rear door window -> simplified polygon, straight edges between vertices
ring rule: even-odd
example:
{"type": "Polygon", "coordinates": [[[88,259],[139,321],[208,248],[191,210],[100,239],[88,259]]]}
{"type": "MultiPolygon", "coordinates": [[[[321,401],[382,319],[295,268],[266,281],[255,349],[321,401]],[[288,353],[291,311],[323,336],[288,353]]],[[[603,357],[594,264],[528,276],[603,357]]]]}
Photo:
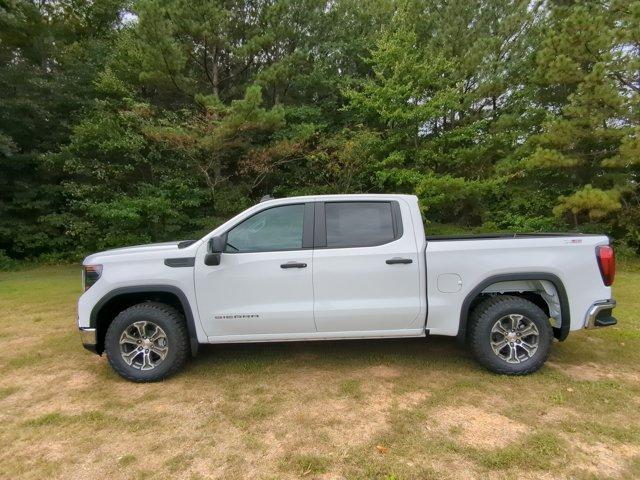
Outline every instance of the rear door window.
{"type": "Polygon", "coordinates": [[[392,207],[390,202],[327,202],[325,206],[327,242],[327,247],[332,248],[359,247],[373,246],[391,242],[395,239],[394,220],[392,213],[392,207]]]}

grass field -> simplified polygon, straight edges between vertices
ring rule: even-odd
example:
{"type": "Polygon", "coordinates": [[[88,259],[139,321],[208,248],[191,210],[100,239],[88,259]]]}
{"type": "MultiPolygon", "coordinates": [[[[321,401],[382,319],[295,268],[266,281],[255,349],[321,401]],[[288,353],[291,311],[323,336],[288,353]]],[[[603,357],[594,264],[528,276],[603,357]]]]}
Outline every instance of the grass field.
{"type": "Polygon", "coordinates": [[[522,378],[501,377],[485,372],[451,339],[275,344],[207,347],[177,375],[159,384],[133,384],[118,378],[104,359],[82,350],[75,324],[75,303],[80,287],[79,267],[43,267],[0,275],[0,477],[36,479],[252,478],[509,479],[551,479],[640,478],[640,265],[628,264],[618,275],[615,288],[619,326],[599,331],[573,333],[565,343],[555,343],[548,364],[539,373],[522,378]]]}

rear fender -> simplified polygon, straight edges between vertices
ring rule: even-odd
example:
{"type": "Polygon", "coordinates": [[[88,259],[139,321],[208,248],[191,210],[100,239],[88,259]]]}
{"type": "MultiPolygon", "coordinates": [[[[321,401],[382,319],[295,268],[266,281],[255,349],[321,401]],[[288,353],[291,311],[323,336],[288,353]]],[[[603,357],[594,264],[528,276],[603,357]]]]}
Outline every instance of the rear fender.
{"type": "MultiPolygon", "coordinates": [[[[553,274],[545,272],[501,274],[486,278],[470,291],[464,300],[461,309],[457,339],[463,343],[466,339],[468,319],[473,302],[483,293],[503,292],[507,290],[509,282],[522,282],[541,281],[546,294],[541,294],[549,306],[550,314],[553,315],[554,307],[560,311],[560,325],[553,328],[554,335],[560,342],[567,338],[570,328],[570,315],[568,298],[563,284],[559,277],[553,274]],[[553,302],[553,288],[557,296],[557,302],[553,302]],[[544,286],[548,281],[550,285],[544,286]]],[[[521,288],[522,284],[514,283],[513,288],[521,288]]]]}

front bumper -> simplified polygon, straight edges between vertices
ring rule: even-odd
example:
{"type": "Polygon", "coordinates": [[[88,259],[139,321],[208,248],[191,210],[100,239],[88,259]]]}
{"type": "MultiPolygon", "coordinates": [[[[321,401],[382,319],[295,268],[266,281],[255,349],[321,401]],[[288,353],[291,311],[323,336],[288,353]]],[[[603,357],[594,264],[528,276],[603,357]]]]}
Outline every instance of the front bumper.
{"type": "Polygon", "coordinates": [[[612,311],[616,305],[616,301],[612,299],[594,302],[589,309],[586,316],[584,327],[588,329],[598,327],[611,326],[617,324],[617,319],[612,316],[612,311]]]}
{"type": "Polygon", "coordinates": [[[88,328],[80,327],[79,329],[82,343],[84,348],[94,353],[97,353],[96,345],[97,345],[96,328],[88,328]]]}

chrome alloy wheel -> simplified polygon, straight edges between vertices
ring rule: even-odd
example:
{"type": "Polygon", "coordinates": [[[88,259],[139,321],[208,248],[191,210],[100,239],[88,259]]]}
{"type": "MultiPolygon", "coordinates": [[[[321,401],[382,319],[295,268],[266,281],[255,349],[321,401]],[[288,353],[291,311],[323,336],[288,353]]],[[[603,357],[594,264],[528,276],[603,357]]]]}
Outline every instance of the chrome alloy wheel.
{"type": "Polygon", "coordinates": [[[124,330],[119,340],[121,357],[129,365],[140,370],[152,370],[157,366],[166,358],[168,351],[168,343],[166,334],[163,329],[154,323],[149,321],[139,321],[132,324],[124,330]]]}
{"type": "Polygon", "coordinates": [[[510,314],[501,318],[494,323],[490,333],[490,342],[493,352],[500,358],[508,363],[520,363],[527,360],[532,357],[538,349],[539,339],[539,332],[537,326],[528,318],[520,314],[510,314]]]}

